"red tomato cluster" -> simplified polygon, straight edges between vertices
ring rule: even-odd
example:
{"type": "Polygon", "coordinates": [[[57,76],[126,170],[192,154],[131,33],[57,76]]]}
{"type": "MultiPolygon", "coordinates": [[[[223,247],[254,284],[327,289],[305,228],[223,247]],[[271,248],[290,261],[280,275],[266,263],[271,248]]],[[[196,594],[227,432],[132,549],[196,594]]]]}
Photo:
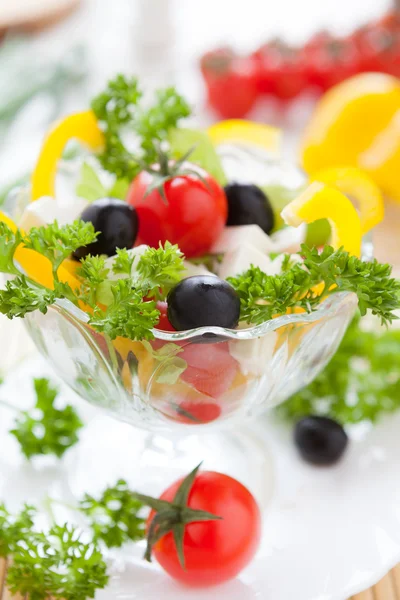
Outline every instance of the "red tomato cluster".
{"type": "Polygon", "coordinates": [[[282,101],[292,100],[307,90],[323,92],[340,82],[360,72],[377,71],[400,76],[400,15],[391,11],[381,19],[358,29],[351,36],[338,38],[327,32],[319,32],[302,47],[293,47],[279,40],[275,40],[263,45],[249,56],[243,57],[228,48],[217,49],[204,55],[201,61],[201,69],[207,89],[209,105],[223,118],[243,118],[248,114],[261,96],[272,96],[282,101]]]}

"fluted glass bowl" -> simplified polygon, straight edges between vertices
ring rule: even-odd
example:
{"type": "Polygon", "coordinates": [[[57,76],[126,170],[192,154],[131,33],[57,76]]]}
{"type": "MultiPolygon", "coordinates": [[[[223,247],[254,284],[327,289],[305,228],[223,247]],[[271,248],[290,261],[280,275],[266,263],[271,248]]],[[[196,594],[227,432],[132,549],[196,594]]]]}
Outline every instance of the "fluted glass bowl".
{"type": "MultiPolygon", "coordinates": [[[[322,303],[314,313],[286,315],[247,329],[230,330],[214,327],[174,333],[154,330],[155,339],[149,343],[119,339],[112,341],[91,329],[86,314],[68,301],[59,301],[44,315],[38,312],[32,313],[25,318],[28,329],[39,350],[50,362],[61,377],[83,398],[126,422],[155,431],[166,431],[176,428],[218,427],[223,424],[242,423],[245,418],[255,416],[280,403],[314,379],[334,354],[355,311],[356,297],[349,293],[337,293],[322,303]]],[[[294,189],[303,183],[302,174],[296,169],[256,149],[225,145],[219,149],[228,177],[236,181],[250,181],[256,183],[282,183],[294,189]]],[[[17,215],[28,194],[15,194],[8,204],[8,211],[17,215]]],[[[70,163],[62,169],[72,185],[77,173],[76,163],[70,163]]]]}

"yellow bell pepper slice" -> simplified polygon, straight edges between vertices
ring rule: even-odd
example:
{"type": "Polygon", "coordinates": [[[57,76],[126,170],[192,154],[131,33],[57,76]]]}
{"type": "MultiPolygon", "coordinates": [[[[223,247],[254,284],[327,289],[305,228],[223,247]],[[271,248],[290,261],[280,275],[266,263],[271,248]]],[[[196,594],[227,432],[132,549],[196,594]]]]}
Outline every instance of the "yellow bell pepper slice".
{"type": "Polygon", "coordinates": [[[280,155],[282,136],[282,131],[278,128],[268,125],[245,120],[235,119],[231,119],[218,122],[208,128],[207,133],[215,146],[226,143],[241,143],[255,145],[275,154],[280,155]]]}
{"type": "Polygon", "coordinates": [[[393,117],[386,128],[381,131],[376,137],[373,144],[359,156],[358,161],[359,166],[368,171],[370,175],[384,191],[388,196],[400,203],[400,185],[398,172],[400,163],[400,110],[398,110],[393,117]]]}
{"type": "Polygon", "coordinates": [[[384,214],[384,201],[383,196],[379,188],[371,178],[363,171],[355,167],[333,167],[318,171],[312,176],[311,181],[318,181],[332,187],[336,188],[356,201],[358,205],[361,223],[361,227],[363,235],[369,231],[383,220],[384,214]]]}
{"type": "MultiPolygon", "coordinates": [[[[49,289],[54,289],[54,282],[51,265],[50,261],[44,256],[33,250],[25,248],[21,243],[16,250],[15,255],[15,260],[29,277],[37,283],[49,289]]],[[[60,281],[64,282],[69,284],[73,291],[80,288],[80,282],[69,270],[65,268],[63,263],[58,270],[58,274],[60,281]]],[[[14,233],[17,229],[17,225],[7,215],[0,211],[0,221],[5,223],[14,233]]]]}
{"type": "Polygon", "coordinates": [[[68,141],[73,138],[78,140],[91,149],[95,151],[101,149],[104,145],[104,135],[99,126],[97,120],[93,111],[90,110],[70,115],[55,124],[48,133],[45,139],[35,168],[31,179],[32,187],[31,200],[34,201],[43,196],[55,196],[55,181],[58,161],[62,156],[63,151],[68,141]]]}
{"type": "Polygon", "coordinates": [[[282,212],[282,217],[287,224],[296,227],[303,223],[311,223],[320,219],[327,219],[331,225],[332,233],[331,243],[336,249],[342,247],[352,255],[361,256],[361,222],[356,210],[348,198],[338,190],[319,182],[314,182],[299,196],[286,206],[282,212]]]}

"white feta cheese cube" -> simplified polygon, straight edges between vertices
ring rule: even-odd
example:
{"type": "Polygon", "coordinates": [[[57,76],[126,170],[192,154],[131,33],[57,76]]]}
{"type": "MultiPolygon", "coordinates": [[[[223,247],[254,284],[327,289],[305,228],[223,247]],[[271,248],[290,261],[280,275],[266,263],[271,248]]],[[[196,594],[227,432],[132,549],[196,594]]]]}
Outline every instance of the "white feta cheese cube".
{"type": "Polygon", "coordinates": [[[245,375],[252,374],[258,376],[268,372],[270,362],[273,356],[277,340],[277,333],[273,331],[259,338],[247,340],[229,341],[229,348],[231,356],[237,360],[240,366],[241,372],[245,375]]]}
{"type": "Polygon", "coordinates": [[[193,276],[204,275],[216,275],[210,271],[206,268],[204,264],[194,264],[189,261],[184,260],[184,264],[185,270],[183,273],[183,278],[188,278],[193,276]]]}
{"type": "Polygon", "coordinates": [[[276,252],[289,253],[297,252],[300,248],[301,244],[305,241],[307,230],[307,225],[303,223],[298,228],[290,227],[286,227],[272,234],[271,239],[274,244],[276,252]]]}
{"type": "Polygon", "coordinates": [[[76,197],[67,205],[62,205],[58,200],[49,196],[45,196],[28,204],[21,217],[19,226],[27,232],[33,227],[38,227],[52,223],[57,220],[60,225],[65,225],[72,222],[78,218],[89,203],[84,199],[76,197]]]}
{"type": "Polygon", "coordinates": [[[225,279],[228,277],[238,275],[249,269],[251,265],[258,267],[267,274],[272,262],[269,257],[261,252],[255,247],[249,244],[244,244],[231,251],[226,253],[218,269],[218,274],[220,278],[225,279]]]}
{"type": "Polygon", "coordinates": [[[219,238],[211,249],[211,253],[214,254],[225,253],[237,249],[239,246],[247,244],[254,246],[258,251],[265,254],[277,251],[275,244],[269,236],[257,225],[244,225],[238,226],[225,227],[219,238]]]}

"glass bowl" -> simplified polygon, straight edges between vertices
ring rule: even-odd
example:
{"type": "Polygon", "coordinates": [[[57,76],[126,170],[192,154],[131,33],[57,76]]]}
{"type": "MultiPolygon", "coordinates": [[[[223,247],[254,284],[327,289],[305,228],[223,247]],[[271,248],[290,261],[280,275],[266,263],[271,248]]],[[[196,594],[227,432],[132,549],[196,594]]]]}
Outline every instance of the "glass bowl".
{"type": "MultiPolygon", "coordinates": [[[[41,312],[30,313],[25,319],[28,330],[39,350],[63,380],[84,399],[120,420],[158,435],[162,440],[153,437],[132,454],[132,434],[127,435],[130,443],[116,453],[116,446],[126,440],[122,434],[115,435],[106,456],[112,456],[109,480],[120,462],[116,455],[123,456],[124,468],[118,472],[129,480],[133,462],[138,463],[138,454],[148,476],[148,461],[143,458],[149,448],[160,448],[159,459],[149,461],[154,465],[165,464],[165,439],[193,439],[194,434],[218,431],[218,444],[207,445],[203,436],[197,446],[168,452],[168,465],[182,464],[182,470],[193,468],[194,456],[201,459],[208,455],[213,466],[236,475],[240,462],[241,480],[247,480],[250,464],[254,464],[254,447],[247,453],[237,436],[232,445],[221,437],[219,429],[225,427],[238,432],[248,418],[255,417],[282,402],[315,378],[333,356],[356,309],[357,299],[352,293],[338,293],[325,300],[313,314],[293,314],[282,316],[251,328],[234,330],[212,327],[173,333],[154,330],[155,339],[150,342],[136,342],[119,338],[113,341],[89,327],[87,314],[68,301],[57,301],[44,316],[41,312]],[[182,462],[176,457],[184,455],[189,459],[182,462]],[[221,463],[221,456],[229,458],[221,463]]],[[[226,146],[219,149],[228,177],[233,180],[274,185],[282,181],[294,191],[304,184],[303,175],[294,167],[278,160],[257,149],[226,146]]],[[[72,473],[87,486],[87,471],[99,455],[111,426],[107,424],[102,434],[95,426],[92,437],[86,432],[85,461],[74,462],[72,473]]],[[[19,215],[29,196],[29,190],[12,195],[6,208],[15,216],[19,215]]],[[[67,163],[61,170],[71,186],[76,178],[76,163],[67,163]]],[[[265,446],[261,453],[264,474],[267,451],[265,446]]],[[[103,458],[101,473],[106,471],[103,458]]]]}

